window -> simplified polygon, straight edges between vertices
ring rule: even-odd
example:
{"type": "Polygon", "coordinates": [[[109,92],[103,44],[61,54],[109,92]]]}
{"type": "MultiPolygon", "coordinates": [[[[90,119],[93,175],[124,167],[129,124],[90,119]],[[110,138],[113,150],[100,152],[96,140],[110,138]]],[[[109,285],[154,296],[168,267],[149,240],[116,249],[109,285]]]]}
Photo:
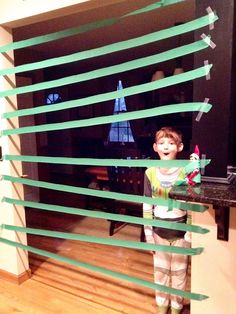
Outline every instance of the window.
{"type": "MultiPolygon", "coordinates": [[[[109,133],[108,140],[108,142],[117,142],[121,143],[134,142],[134,138],[132,132],[129,121],[121,121],[123,122],[118,122],[112,123],[109,133]]],[[[113,114],[121,114],[127,111],[126,106],[125,97],[120,97],[122,98],[116,98],[115,103],[114,110],[113,114]]],[[[122,83],[119,79],[117,90],[119,90],[123,88],[122,83]]]]}
{"type": "Polygon", "coordinates": [[[53,104],[61,102],[62,99],[61,98],[60,94],[56,93],[52,93],[48,94],[48,95],[46,99],[46,103],[49,104],[53,104]]]}

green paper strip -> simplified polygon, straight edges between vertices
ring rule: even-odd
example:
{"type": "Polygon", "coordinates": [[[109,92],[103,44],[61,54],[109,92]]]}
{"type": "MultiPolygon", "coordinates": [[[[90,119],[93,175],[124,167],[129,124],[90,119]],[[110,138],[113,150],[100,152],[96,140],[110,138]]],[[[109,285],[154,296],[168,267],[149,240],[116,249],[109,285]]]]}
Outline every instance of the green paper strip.
{"type": "Polygon", "coordinates": [[[87,119],[47,124],[34,126],[30,126],[12,129],[2,130],[1,135],[7,136],[15,134],[22,134],[42,132],[48,131],[61,130],[76,128],[92,126],[124,121],[129,121],[137,119],[156,116],[168,114],[172,113],[187,112],[192,112],[196,111],[207,112],[211,109],[212,105],[203,101],[202,103],[187,103],[163,106],[155,108],[135,111],[131,112],[124,113],[117,115],[104,116],[100,117],[87,119]]]}
{"type": "Polygon", "coordinates": [[[29,201],[14,199],[6,197],[3,197],[2,202],[7,202],[5,203],[23,206],[27,208],[34,208],[49,211],[64,213],[95,218],[102,219],[117,221],[121,221],[123,222],[141,225],[149,225],[154,227],[158,227],[177,230],[183,231],[187,231],[197,233],[204,234],[209,232],[209,230],[195,225],[180,223],[176,223],[154,219],[148,219],[126,215],[107,213],[99,211],[82,209],[73,207],[67,207],[58,205],[54,205],[29,201]]]}
{"type": "Polygon", "coordinates": [[[0,53],[6,52],[10,50],[14,50],[28,47],[49,42],[52,41],[65,38],[97,29],[108,26],[110,26],[118,22],[122,19],[130,15],[135,15],[143,13],[160,8],[162,6],[166,6],[176,2],[183,1],[185,0],[173,0],[166,3],[157,3],[132,12],[120,17],[107,19],[90,23],[77,27],[71,28],[61,31],[36,37],[23,40],[9,44],[0,47],[0,53]]]}
{"type": "Polygon", "coordinates": [[[102,275],[111,276],[123,280],[137,284],[152,289],[161,291],[169,294],[176,295],[186,298],[200,301],[208,298],[207,296],[200,294],[193,293],[164,286],[160,285],[147,281],[134,277],[128,275],[113,271],[97,266],[82,262],[66,257],[53,253],[33,247],[21,244],[22,243],[12,241],[1,237],[0,242],[11,246],[15,247],[43,256],[57,260],[66,263],[87,269],[96,272],[104,274],[102,275]]]}
{"type": "Polygon", "coordinates": [[[196,161],[196,163],[189,162],[186,166],[187,168],[185,170],[186,174],[188,174],[192,172],[196,169],[199,169],[200,167],[200,160],[196,161]]]}
{"type": "MultiPolygon", "coordinates": [[[[203,39],[196,42],[176,48],[157,54],[146,57],[141,58],[115,65],[104,68],[97,69],[92,71],[81,74],[70,76],[71,80],[76,80],[77,83],[110,75],[118,73],[125,72],[147,66],[155,64],[180,57],[200,51],[209,47],[209,45],[203,39]]],[[[32,65],[30,64],[29,64],[12,68],[0,70],[0,75],[7,75],[15,73],[24,72],[30,70],[35,70],[35,68],[32,69],[32,65]]],[[[66,60],[71,60],[70,62],[78,61],[75,55],[79,55],[81,53],[74,54],[73,60],[71,56],[59,57],[63,62],[59,64],[67,63],[66,60]]],[[[38,86],[47,86],[48,82],[43,83],[38,83],[33,85],[35,89],[38,86]]],[[[48,66],[52,66],[49,59],[48,62],[48,66]]],[[[49,82],[56,82],[55,80],[49,82]]],[[[26,89],[28,87],[23,87],[26,89]]]]}
{"type": "MultiPolygon", "coordinates": [[[[3,160],[14,161],[31,162],[42,163],[61,164],[78,165],[101,166],[106,166],[129,167],[149,167],[153,166],[158,167],[164,167],[168,168],[177,167],[184,167],[190,164],[190,160],[163,160],[141,159],[133,159],[129,160],[125,159],[107,159],[85,158],[80,158],[58,157],[35,156],[25,155],[3,155],[2,158],[3,160]]],[[[199,167],[202,168],[208,165],[212,161],[209,159],[203,159],[198,161],[191,161],[191,166],[192,164],[194,169],[199,167]]]]}
{"type": "Polygon", "coordinates": [[[49,230],[37,229],[3,224],[0,226],[4,229],[19,232],[23,232],[28,234],[32,234],[42,236],[52,237],[64,239],[75,240],[86,242],[101,244],[108,245],[123,247],[135,249],[149,250],[165,252],[178,254],[190,256],[202,254],[203,248],[186,248],[171,246],[152,244],[123,240],[117,240],[92,236],[81,235],[76,233],[60,232],[53,231],[49,230]]]}
{"type": "MultiPolygon", "coordinates": [[[[177,31],[180,26],[173,27],[172,26],[171,31],[166,38],[164,34],[168,30],[164,30],[130,40],[116,43],[102,47],[89,50],[72,54],[71,55],[54,58],[38,62],[22,65],[12,68],[0,70],[0,75],[3,75],[16,73],[49,67],[57,65],[69,63],[90,58],[99,56],[110,53],[127,49],[143,45],[176,35],[183,34],[186,30],[190,31],[195,29],[192,24],[193,23],[199,20],[197,20],[184,24],[185,27],[181,26],[182,27],[181,33],[177,31]]],[[[199,22],[202,28],[207,23],[201,23],[205,20],[205,21],[209,21],[209,17],[207,16],[199,19],[202,19],[204,20],[201,22],[200,20],[199,22]]]]}
{"type": "MultiPolygon", "coordinates": [[[[6,69],[0,70],[0,75],[12,74],[17,73],[50,67],[53,66],[60,65],[92,58],[103,55],[115,52],[120,51],[147,44],[163,39],[163,32],[166,32],[168,30],[162,30],[130,40],[116,43],[101,47],[92,49],[89,50],[68,55],[41,61],[22,65],[6,69]]],[[[184,24],[185,28],[182,28],[181,32],[182,34],[185,29],[185,33],[190,27],[190,31],[194,29],[192,25],[188,25],[194,22],[189,22],[184,24]]],[[[176,26],[171,28],[172,32],[168,32],[168,37],[174,36],[176,31],[181,26],[176,26]]],[[[202,19],[209,20],[208,17],[209,16],[201,18],[202,19]]]]}
{"type": "Polygon", "coordinates": [[[121,200],[140,203],[145,203],[153,205],[161,205],[170,207],[180,208],[184,210],[189,210],[199,212],[203,212],[207,210],[209,206],[205,206],[197,204],[188,204],[188,203],[170,199],[154,198],[137,195],[120,193],[114,192],[97,190],[93,189],[72,186],[45,182],[46,181],[39,181],[35,180],[16,177],[6,175],[2,175],[2,180],[24,184],[31,186],[33,186],[55,190],[72,193],[86,195],[94,196],[104,198],[121,200]]]}
{"type": "Polygon", "coordinates": [[[125,15],[124,17],[126,17],[139,14],[148,12],[162,7],[165,6],[169,5],[174,4],[185,1],[186,0],[160,0],[159,2],[152,4],[148,6],[132,12],[125,15]]]}
{"type": "MultiPolygon", "coordinates": [[[[109,19],[88,24],[83,25],[79,27],[69,29],[57,32],[36,37],[20,41],[5,45],[0,48],[1,53],[9,51],[36,45],[56,40],[75,35],[103,27],[112,25],[116,23],[121,19],[117,18],[112,18],[114,19],[109,19]]],[[[182,34],[205,26],[215,22],[219,18],[214,14],[210,15],[207,15],[203,17],[190,22],[184,24],[184,27],[181,25],[165,30],[158,32],[161,40],[163,39],[182,34]]],[[[130,41],[125,41],[125,43],[132,42],[132,40],[128,40],[130,41]]],[[[114,50],[117,51],[117,49],[114,50]]]]}
{"type": "MultiPolygon", "coordinates": [[[[42,90],[55,87],[63,86],[80,82],[81,78],[81,74],[75,75],[58,79],[52,81],[44,82],[32,85],[21,87],[14,88],[9,90],[5,90],[0,93],[0,97],[10,96],[18,94],[17,95],[30,92],[42,90]]],[[[148,88],[144,91],[149,91],[158,88],[159,84],[163,87],[167,86],[168,82],[171,85],[186,81],[209,74],[210,68],[212,67],[212,63],[211,65],[206,65],[203,67],[177,75],[174,75],[156,82],[156,81],[149,83],[138,85],[139,88],[148,88]],[[186,77],[187,73],[189,76],[192,75],[194,76],[190,78],[186,77]],[[204,69],[204,73],[202,73],[201,69],[204,69]]],[[[116,91],[115,93],[125,93],[130,90],[138,86],[133,87],[116,91]]],[[[86,77],[87,73],[82,75],[86,77]]],[[[95,72],[99,73],[99,71],[95,70],[95,72]]],[[[114,97],[117,98],[118,96],[114,97]]]]}
{"type": "Polygon", "coordinates": [[[106,101],[114,100],[114,99],[133,95],[158,89],[192,80],[202,77],[206,76],[209,72],[212,67],[212,64],[210,64],[178,75],[174,75],[163,79],[151,82],[144,84],[138,85],[120,90],[115,91],[91,96],[85,98],[68,101],[60,103],[53,105],[48,105],[40,106],[33,108],[18,110],[11,113],[7,113],[7,117],[16,117],[49,112],[81,107],[106,101]]]}
{"type": "Polygon", "coordinates": [[[15,50],[19,49],[33,46],[45,43],[56,40],[61,39],[83,33],[100,28],[113,25],[114,24],[118,22],[118,18],[111,18],[109,19],[108,19],[87,24],[77,27],[68,29],[61,31],[31,38],[8,44],[1,47],[0,48],[0,53],[6,52],[11,50],[15,50]]]}

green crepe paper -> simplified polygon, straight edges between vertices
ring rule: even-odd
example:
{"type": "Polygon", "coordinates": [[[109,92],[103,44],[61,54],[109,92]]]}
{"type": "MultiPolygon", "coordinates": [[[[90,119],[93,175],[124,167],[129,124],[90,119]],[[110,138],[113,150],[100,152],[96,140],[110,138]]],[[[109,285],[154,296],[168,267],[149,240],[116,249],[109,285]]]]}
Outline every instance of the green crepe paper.
{"type": "MultiPolygon", "coordinates": [[[[207,16],[202,17],[202,18],[183,24],[185,26],[179,25],[166,30],[163,30],[139,37],[133,39],[112,44],[97,48],[91,49],[86,51],[74,53],[69,55],[59,57],[37,62],[22,65],[6,69],[0,70],[0,75],[3,75],[35,70],[53,66],[58,65],[65,64],[86,59],[91,58],[131,48],[147,44],[177,35],[182,34],[188,31],[195,30],[198,23],[202,27],[209,23],[209,17],[207,16]],[[165,35],[167,32],[168,36],[166,38],[165,35]]],[[[179,53],[178,50],[173,50],[173,57],[175,53],[179,53]]],[[[195,51],[199,51],[201,47],[197,47],[195,51]]],[[[202,41],[208,46],[204,40],[202,41]]],[[[157,54],[160,56],[163,54],[157,54]]],[[[204,47],[201,48],[204,49],[204,47]]]]}
{"type": "Polygon", "coordinates": [[[14,177],[3,175],[2,178],[3,180],[8,181],[15,182],[32,186],[35,186],[49,189],[67,192],[85,195],[89,195],[104,198],[121,200],[140,203],[147,203],[153,205],[162,205],[164,206],[180,208],[184,210],[188,210],[200,212],[205,212],[209,207],[197,204],[189,204],[185,202],[182,202],[170,199],[161,199],[163,198],[155,199],[151,198],[137,195],[120,193],[107,191],[103,191],[86,188],[83,188],[65,185],[50,183],[42,181],[39,181],[14,177]]]}
{"type": "Polygon", "coordinates": [[[148,219],[126,215],[107,213],[99,211],[82,209],[77,208],[73,207],[66,207],[58,205],[54,205],[42,203],[21,200],[4,197],[1,202],[7,202],[5,203],[23,206],[27,208],[35,208],[49,211],[65,213],[70,214],[90,217],[109,220],[120,221],[134,224],[143,225],[149,225],[151,226],[165,228],[191,232],[204,234],[210,231],[202,227],[189,224],[180,223],[176,223],[154,219],[148,219]]]}
{"type": "Polygon", "coordinates": [[[117,240],[92,236],[81,235],[76,233],[57,232],[55,231],[39,229],[22,227],[10,225],[3,224],[0,226],[4,229],[19,232],[23,232],[28,234],[32,234],[41,236],[54,237],[63,239],[76,240],[93,243],[109,245],[137,249],[157,251],[172,253],[191,256],[201,254],[204,248],[195,248],[197,249],[190,248],[186,248],[171,246],[152,244],[123,240],[117,240]]]}
{"type": "Polygon", "coordinates": [[[169,5],[174,4],[185,1],[186,0],[161,0],[156,3],[152,4],[148,6],[132,12],[125,15],[124,17],[130,16],[142,13],[145,13],[158,8],[169,5]]]}
{"type": "Polygon", "coordinates": [[[198,168],[199,170],[200,166],[200,160],[193,161],[189,160],[191,161],[185,166],[185,172],[187,175],[194,171],[194,170],[198,168]]]}
{"type": "MultiPolygon", "coordinates": [[[[16,73],[35,70],[53,66],[58,65],[69,63],[94,57],[100,56],[106,54],[131,48],[143,45],[176,35],[186,33],[184,32],[196,29],[196,26],[191,25],[196,21],[199,23],[199,27],[204,27],[207,21],[209,25],[209,16],[204,16],[204,17],[191,22],[186,23],[182,26],[181,33],[175,33],[181,26],[177,26],[167,29],[173,31],[169,32],[167,37],[164,37],[167,30],[164,30],[146,35],[133,39],[108,45],[103,47],[91,49],[86,51],[76,53],[65,56],[54,58],[47,60],[26,64],[18,66],[12,68],[4,69],[0,70],[0,75],[3,75],[16,73]],[[202,19],[202,21],[199,20],[202,19]]],[[[200,50],[198,48],[196,51],[200,50]]]]}
{"type": "MultiPolygon", "coordinates": [[[[67,79],[76,80],[77,83],[88,80],[99,78],[105,76],[112,75],[118,73],[125,72],[147,66],[155,64],[179,57],[194,53],[210,47],[203,39],[199,40],[199,41],[173,49],[157,54],[137,59],[112,66],[107,67],[98,69],[88,72],[67,77],[67,79]]],[[[25,65],[18,67],[0,70],[0,75],[5,75],[27,71],[33,67],[29,64],[25,65]]],[[[75,55],[79,55],[80,53],[74,54],[74,60],[71,56],[57,57],[62,61],[71,60],[71,62],[77,61],[76,57],[75,55]]],[[[54,84],[58,81],[56,80],[47,82],[43,84],[54,84]]],[[[36,88],[44,83],[37,83],[33,85],[35,89],[36,88]]],[[[52,66],[50,60],[47,60],[48,66],[52,66]]],[[[21,87],[21,91],[28,89],[25,86],[23,90],[21,87]]],[[[67,63],[68,62],[63,62],[59,64],[67,63]]]]}
{"type": "MultiPolygon", "coordinates": [[[[159,80],[139,85],[134,86],[111,92],[100,94],[94,96],[90,96],[85,98],[68,101],[59,103],[55,105],[48,105],[40,106],[33,108],[18,110],[11,113],[7,113],[7,117],[19,116],[23,116],[42,113],[50,112],[68,109],[77,107],[81,107],[106,101],[113,100],[117,98],[129,96],[162,88],[191,80],[205,76],[208,74],[212,66],[213,65],[207,65],[193,70],[169,77],[159,80]]],[[[204,106],[207,103],[200,103],[204,106]]],[[[155,111],[155,108],[151,109],[155,111]]]]}
{"type": "MultiPolygon", "coordinates": [[[[157,204],[161,205],[168,206],[168,200],[160,199],[155,201],[154,199],[142,196],[136,195],[126,194],[107,191],[103,191],[86,188],[65,185],[50,183],[42,181],[38,181],[29,179],[25,179],[16,177],[13,177],[4,175],[3,174],[2,179],[6,181],[16,182],[32,186],[35,186],[50,189],[68,192],[79,194],[96,196],[98,197],[102,197],[110,199],[117,199],[121,200],[134,202],[138,202],[142,203],[145,202],[149,204],[157,204]]],[[[183,203],[183,206],[185,206],[185,203],[183,203]]]]}
{"type": "Polygon", "coordinates": [[[29,179],[14,177],[6,175],[2,175],[2,180],[24,184],[31,186],[33,186],[55,190],[73,193],[78,194],[95,196],[103,198],[114,199],[128,201],[138,203],[145,203],[149,204],[154,205],[170,206],[183,209],[184,210],[188,210],[200,212],[205,212],[209,207],[197,204],[189,204],[185,202],[182,202],[171,199],[155,198],[148,197],[137,195],[121,193],[106,191],[97,190],[93,189],[78,187],[67,185],[58,184],[45,182],[46,181],[40,181],[29,179]]]}
{"type": "MultiPolygon", "coordinates": [[[[112,18],[106,20],[94,22],[77,27],[68,29],[61,31],[32,38],[20,41],[5,45],[0,48],[0,53],[6,52],[10,50],[14,50],[18,49],[32,46],[52,41],[75,35],[100,28],[101,27],[110,26],[116,23],[121,19],[117,18],[112,18]]],[[[205,26],[215,22],[219,18],[215,14],[211,14],[195,20],[191,22],[185,23],[184,26],[180,25],[176,26],[177,27],[170,28],[165,32],[166,30],[158,32],[163,35],[159,38],[163,39],[182,34],[205,26]]],[[[132,43],[132,40],[128,41],[132,43]]],[[[115,51],[119,51],[116,48],[115,51]]],[[[168,3],[168,5],[172,3],[168,3]]],[[[140,44],[143,45],[143,43],[140,44]]]]}
{"type": "Polygon", "coordinates": [[[185,169],[185,172],[187,175],[191,173],[196,169],[199,169],[201,166],[201,160],[189,160],[189,163],[186,165],[184,171],[185,169]]]}
{"type": "MultiPolygon", "coordinates": [[[[201,165],[199,164],[201,164],[200,160],[192,161],[191,159],[188,164],[184,167],[186,169],[184,169],[186,174],[186,178],[185,179],[177,180],[174,185],[177,186],[185,185],[189,185],[188,178],[187,180],[187,175],[191,173],[196,169],[200,169],[201,165]]],[[[201,183],[201,176],[199,172],[192,180],[193,182],[197,183],[201,183]]]]}
{"type": "Polygon", "coordinates": [[[0,53],[6,52],[10,50],[14,50],[18,49],[32,46],[64,38],[72,36],[108,26],[110,26],[118,22],[122,19],[130,15],[135,15],[157,9],[163,6],[169,5],[176,2],[185,1],[183,0],[173,0],[166,3],[157,3],[132,12],[123,16],[116,18],[112,18],[94,22],[90,23],[77,27],[71,28],[57,32],[40,36],[35,37],[5,45],[0,48],[0,53]]]}
{"type": "MultiPolygon", "coordinates": [[[[138,86],[140,90],[135,92],[130,95],[143,92],[150,91],[154,89],[160,88],[180,83],[208,75],[211,68],[213,64],[210,64],[178,75],[174,75],[163,79],[162,80],[154,81],[150,83],[143,84],[138,86]]],[[[0,92],[0,97],[23,94],[24,93],[42,90],[76,83],[81,81],[81,74],[73,75],[74,76],[65,77],[51,81],[44,82],[32,85],[21,87],[14,88],[0,92]]],[[[137,86],[133,86],[133,87],[120,90],[113,92],[118,94],[115,98],[119,97],[128,96],[128,95],[122,95],[131,90],[132,91],[137,86]],[[122,94],[121,96],[119,94],[122,94]]],[[[86,72],[83,76],[87,76],[86,72]]],[[[107,93],[108,95],[111,93],[107,93]]]]}
{"type": "MultiPolygon", "coordinates": [[[[130,160],[126,159],[107,159],[85,158],[55,157],[38,156],[14,155],[3,155],[1,159],[11,161],[36,162],[39,163],[64,164],[77,165],[100,166],[133,167],[152,167],[150,166],[159,167],[164,167],[168,168],[177,167],[184,167],[190,163],[189,159],[185,160],[169,160],[135,159],[130,160]]],[[[191,161],[191,167],[196,168],[194,167],[199,166],[202,168],[206,166],[210,163],[211,159],[204,159],[197,161],[191,161]]]]}
{"type": "Polygon", "coordinates": [[[100,273],[107,276],[111,276],[115,278],[123,280],[137,284],[152,289],[161,291],[169,294],[176,295],[186,298],[200,301],[208,298],[208,296],[203,295],[184,291],[164,286],[134,277],[97,266],[79,261],[53,253],[33,247],[21,244],[21,243],[2,238],[0,238],[0,242],[11,246],[15,247],[43,256],[57,260],[66,263],[87,269],[96,272],[100,273]]]}
{"type": "MultiPolygon", "coordinates": [[[[191,293],[159,285],[146,281],[123,274],[112,271],[99,267],[90,264],[84,263],[49,252],[28,246],[15,242],[6,239],[0,238],[0,242],[51,258],[54,258],[60,261],[69,263],[77,266],[82,267],[111,276],[145,286],[157,290],[159,290],[163,292],[177,295],[195,300],[203,300],[207,298],[207,296],[198,294],[191,293]]],[[[69,36],[101,27],[107,26],[116,23],[119,19],[109,19],[104,21],[88,24],[78,28],[74,28],[74,34],[72,29],[27,40],[5,46],[0,48],[0,53],[11,49],[17,49],[28,46],[38,44],[41,42],[46,42],[69,36]]],[[[24,232],[47,236],[55,236],[61,238],[88,241],[98,243],[136,248],[135,244],[130,241],[118,241],[107,239],[103,239],[95,237],[81,236],[81,235],[41,230],[6,225],[2,225],[3,228],[20,232],[24,232]]],[[[76,77],[82,81],[112,74],[110,73],[117,73],[139,67],[136,63],[144,62],[146,60],[149,64],[153,64],[153,58],[158,58],[158,56],[150,56],[152,57],[145,58],[120,65],[104,69],[101,69],[84,74],[76,77]],[[121,70],[117,70],[119,66],[121,70]]],[[[126,16],[142,13],[155,9],[161,6],[181,2],[182,0],[165,1],[163,0],[160,3],[154,4],[142,9],[132,12],[126,16]]],[[[7,94],[2,93],[0,97],[23,93],[36,90],[41,90],[45,88],[31,90],[26,87],[26,89],[16,88],[9,91],[5,91],[7,94]]],[[[201,253],[202,248],[192,249],[176,248],[172,247],[170,248],[179,250],[179,254],[195,255],[201,253]]],[[[35,186],[40,186],[38,181],[31,180],[18,178],[14,178],[9,176],[3,176],[3,180],[8,180],[14,182],[20,182],[24,184],[31,182],[37,182],[35,186]]],[[[18,73],[20,70],[27,71],[22,65],[21,68],[18,67],[13,70],[9,69],[5,69],[2,75],[9,73],[18,73]]],[[[141,248],[147,250],[153,249],[153,245],[138,243],[137,248],[141,248]]],[[[115,195],[122,195],[121,193],[105,192],[105,196],[100,197],[114,198],[115,195]]],[[[175,50],[169,51],[170,55],[164,60],[168,60],[177,56],[174,54],[179,52],[175,50]]],[[[41,182],[43,188],[55,187],[55,184],[41,182]]],[[[63,79],[63,83],[58,85],[54,85],[45,87],[47,88],[69,84],[67,79],[63,79]]],[[[80,190],[83,189],[86,195],[88,189],[69,187],[74,191],[78,191],[82,194],[80,190]]],[[[175,206],[176,201],[172,200],[167,200],[167,205],[175,206]]],[[[207,15],[208,24],[210,24],[217,19],[215,15],[212,20],[207,15]]],[[[64,191],[68,191],[64,185],[56,185],[60,186],[59,191],[62,187],[64,191]]],[[[181,46],[182,51],[180,56],[187,54],[181,46]]],[[[158,246],[160,250],[166,250],[165,246],[158,246]]],[[[205,43],[199,50],[208,47],[205,43]]],[[[49,61],[48,65],[44,63],[48,66],[52,66],[52,62],[49,61]]],[[[203,106],[200,107],[201,111],[205,113],[203,106]]],[[[135,195],[135,202],[139,199],[139,197],[135,195]]],[[[188,227],[196,227],[204,229],[200,227],[191,225],[188,227]]],[[[155,220],[150,220],[154,223],[159,223],[155,220]]],[[[207,74],[207,70],[205,66],[205,75],[207,74]]],[[[199,233],[204,233],[209,231],[205,229],[205,231],[199,233]]],[[[161,59],[155,63],[164,61],[161,59]]],[[[193,210],[195,204],[191,204],[193,210]]],[[[58,63],[58,58],[54,58],[58,63]]],[[[143,202],[145,197],[141,197],[143,202]]],[[[148,203],[147,198],[144,202],[148,203]]],[[[190,47],[190,45],[186,45],[185,47],[190,47]]],[[[88,195],[94,195],[94,190],[93,193],[88,195]]],[[[188,225],[183,224],[186,228],[188,225]]],[[[176,35],[172,33],[172,37],[176,35]]],[[[203,205],[202,208],[207,209],[203,205]]],[[[35,64],[39,65],[39,63],[33,63],[35,64]]],[[[40,68],[43,67],[41,63],[40,68]]],[[[41,84],[34,84],[38,86],[41,84]]],[[[202,27],[199,24],[198,27],[202,27]]],[[[33,86],[34,89],[37,86],[33,86]]],[[[125,196],[129,198],[131,196],[125,196]]],[[[40,205],[36,203],[38,207],[40,205]]],[[[7,198],[4,199],[6,202],[7,198]]],[[[197,50],[192,51],[196,52],[197,50]]]]}
{"type": "Polygon", "coordinates": [[[6,52],[11,50],[15,50],[19,49],[33,46],[45,43],[75,35],[100,28],[103,27],[110,26],[118,22],[117,18],[110,18],[112,19],[108,19],[91,23],[87,24],[77,27],[64,30],[53,33],[35,37],[8,44],[1,47],[0,48],[0,53],[6,52]]]}
{"type": "Polygon", "coordinates": [[[205,102],[201,103],[186,103],[171,105],[162,106],[150,109],[141,110],[130,112],[123,113],[118,115],[103,116],[99,117],[86,119],[71,121],[57,123],[53,123],[40,125],[17,128],[4,130],[1,131],[1,135],[9,136],[15,134],[22,134],[42,132],[48,131],[61,130],[76,128],[92,126],[124,121],[130,120],[129,121],[142,118],[163,115],[172,113],[183,112],[192,112],[196,111],[207,112],[211,109],[212,105],[208,103],[205,102]]]}

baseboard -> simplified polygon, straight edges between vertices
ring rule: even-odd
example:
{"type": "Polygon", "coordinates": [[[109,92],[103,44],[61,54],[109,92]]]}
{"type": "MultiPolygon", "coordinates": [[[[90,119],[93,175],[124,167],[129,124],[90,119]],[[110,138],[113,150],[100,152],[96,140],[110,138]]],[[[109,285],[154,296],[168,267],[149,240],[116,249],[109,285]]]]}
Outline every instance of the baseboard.
{"type": "Polygon", "coordinates": [[[30,279],[31,275],[31,270],[29,269],[19,275],[16,275],[3,270],[0,270],[0,278],[1,278],[8,281],[19,285],[25,281],[29,279],[30,279]]]}

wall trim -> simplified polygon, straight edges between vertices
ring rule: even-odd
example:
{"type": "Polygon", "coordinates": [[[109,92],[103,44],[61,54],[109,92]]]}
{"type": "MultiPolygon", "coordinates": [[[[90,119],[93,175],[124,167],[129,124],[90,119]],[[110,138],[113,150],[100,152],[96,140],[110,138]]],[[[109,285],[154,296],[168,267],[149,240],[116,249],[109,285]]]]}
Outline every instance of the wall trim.
{"type": "Polygon", "coordinates": [[[0,278],[8,281],[12,283],[20,285],[22,283],[27,280],[31,278],[31,270],[29,269],[22,273],[18,275],[16,275],[0,269],[0,278]]]}

